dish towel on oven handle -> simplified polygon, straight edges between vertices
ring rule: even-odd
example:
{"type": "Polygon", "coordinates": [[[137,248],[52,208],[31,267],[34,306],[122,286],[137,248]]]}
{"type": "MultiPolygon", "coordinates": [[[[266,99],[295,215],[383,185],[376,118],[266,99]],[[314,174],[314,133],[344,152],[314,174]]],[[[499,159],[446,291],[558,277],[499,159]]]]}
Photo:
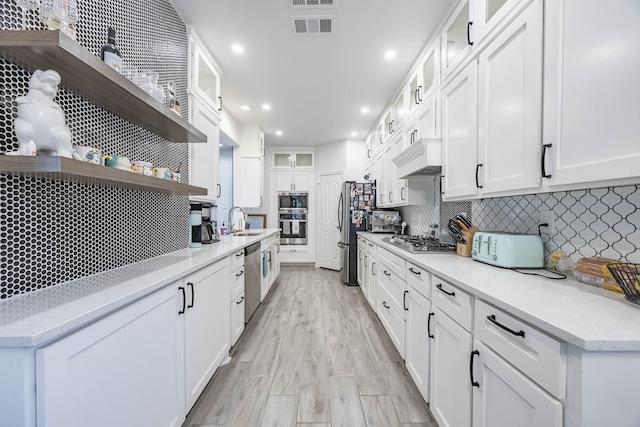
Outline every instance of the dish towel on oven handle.
{"type": "Polygon", "coordinates": [[[291,234],[294,235],[299,235],[300,231],[300,229],[299,224],[300,224],[299,220],[292,220],[291,223],[291,234]]]}
{"type": "Polygon", "coordinates": [[[282,229],[283,235],[287,236],[291,234],[291,221],[289,220],[283,220],[282,223],[282,229]]]}

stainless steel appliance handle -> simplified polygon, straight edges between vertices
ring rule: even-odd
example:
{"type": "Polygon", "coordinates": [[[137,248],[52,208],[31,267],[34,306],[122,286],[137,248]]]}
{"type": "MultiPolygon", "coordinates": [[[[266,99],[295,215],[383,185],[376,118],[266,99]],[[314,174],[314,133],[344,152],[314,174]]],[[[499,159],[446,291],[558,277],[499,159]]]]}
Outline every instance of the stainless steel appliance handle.
{"type": "Polygon", "coordinates": [[[342,220],[343,202],[343,194],[341,194],[339,199],[338,208],[338,228],[341,232],[342,230],[342,220]]]}

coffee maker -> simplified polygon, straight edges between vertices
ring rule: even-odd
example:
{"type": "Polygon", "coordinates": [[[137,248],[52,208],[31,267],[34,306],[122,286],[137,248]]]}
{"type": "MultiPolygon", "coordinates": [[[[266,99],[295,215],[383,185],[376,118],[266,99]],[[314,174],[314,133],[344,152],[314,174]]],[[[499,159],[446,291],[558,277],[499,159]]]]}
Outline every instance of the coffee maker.
{"type": "Polygon", "coordinates": [[[191,229],[191,233],[190,248],[197,248],[201,247],[202,241],[202,230],[203,226],[202,221],[202,204],[196,203],[190,204],[190,211],[189,220],[191,229]]]}
{"type": "Polygon", "coordinates": [[[211,219],[211,212],[212,208],[211,204],[203,203],[202,206],[202,216],[201,239],[201,244],[208,244],[220,241],[220,237],[219,233],[217,229],[217,222],[211,219]]]}

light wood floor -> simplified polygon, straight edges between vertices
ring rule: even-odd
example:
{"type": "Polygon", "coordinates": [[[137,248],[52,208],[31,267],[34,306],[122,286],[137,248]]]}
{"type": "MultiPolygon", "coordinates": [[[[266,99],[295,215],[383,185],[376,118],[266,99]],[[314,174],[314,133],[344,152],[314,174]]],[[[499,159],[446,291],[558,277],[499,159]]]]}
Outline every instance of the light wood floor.
{"type": "Polygon", "coordinates": [[[243,336],[232,351],[232,361],[219,369],[182,427],[242,426],[347,427],[369,426],[437,427],[426,405],[406,371],[400,357],[378,319],[370,308],[359,287],[348,287],[341,283],[338,272],[306,267],[283,267],[280,275],[270,293],[251,319],[243,336]]]}

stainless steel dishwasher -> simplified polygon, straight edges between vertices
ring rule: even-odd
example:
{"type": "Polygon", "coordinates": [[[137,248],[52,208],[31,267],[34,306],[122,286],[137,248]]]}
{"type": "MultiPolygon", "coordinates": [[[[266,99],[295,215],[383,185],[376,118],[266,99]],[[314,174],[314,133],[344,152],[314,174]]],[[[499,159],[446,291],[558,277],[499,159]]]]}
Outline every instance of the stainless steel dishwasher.
{"type": "Polygon", "coordinates": [[[247,323],[250,319],[260,302],[261,268],[261,249],[260,241],[245,248],[245,323],[247,323]]]}

